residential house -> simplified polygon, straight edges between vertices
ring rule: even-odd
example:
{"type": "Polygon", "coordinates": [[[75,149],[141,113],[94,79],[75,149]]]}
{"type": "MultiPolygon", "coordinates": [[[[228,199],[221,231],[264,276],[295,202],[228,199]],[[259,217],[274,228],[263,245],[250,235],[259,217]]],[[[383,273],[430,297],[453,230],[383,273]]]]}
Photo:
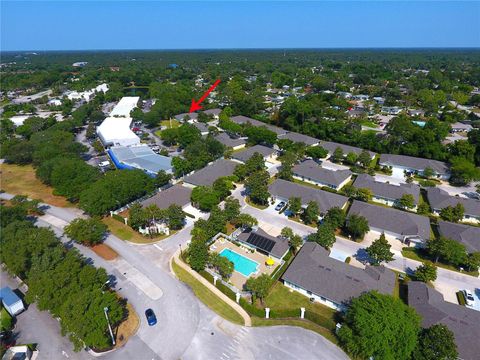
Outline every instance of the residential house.
{"type": "Polygon", "coordinates": [[[287,131],[279,127],[271,125],[255,119],[250,118],[245,116],[240,115],[238,116],[231,117],[231,121],[241,125],[249,124],[256,127],[260,127],[264,126],[265,127],[269,130],[276,133],[278,137],[279,136],[287,133],[287,131]]]}
{"type": "Polygon", "coordinates": [[[190,198],[192,190],[190,187],[183,186],[179,184],[170,187],[157,193],[151,197],[141,202],[142,207],[146,207],[150,205],[156,205],[160,209],[166,209],[172,205],[178,205],[183,209],[187,207],[190,203],[190,198]]]}
{"type": "Polygon", "coordinates": [[[356,267],[330,257],[328,251],[314,242],[306,242],[282,276],[284,285],[322,304],[339,311],[345,311],[351,299],[355,298],[368,291],[375,290],[381,293],[392,295],[395,287],[396,274],[383,266],[368,266],[364,269],[356,267]]]}
{"type": "Polygon", "coordinates": [[[373,99],[377,104],[382,105],[384,104],[385,100],[385,98],[381,97],[373,97],[373,99]]]}
{"type": "Polygon", "coordinates": [[[353,184],[355,188],[364,188],[372,190],[372,200],[381,203],[391,206],[397,205],[400,198],[404,195],[409,194],[413,196],[415,205],[415,210],[418,205],[420,194],[420,187],[416,184],[403,184],[397,185],[376,181],[375,178],[367,174],[359,174],[353,184]]]}
{"type": "Polygon", "coordinates": [[[427,328],[437,324],[442,324],[446,326],[453,332],[459,355],[458,358],[462,360],[478,360],[480,352],[480,321],[480,312],[469,308],[445,301],[441,293],[424,283],[417,281],[410,281],[408,284],[408,305],[414,308],[418,314],[422,317],[421,327],[427,328]]]}
{"type": "Polygon", "coordinates": [[[219,120],[219,116],[222,110],[220,109],[211,109],[203,111],[206,114],[213,117],[213,120],[217,121],[219,120]]]}
{"type": "Polygon", "coordinates": [[[302,143],[306,145],[307,146],[314,146],[318,145],[320,141],[318,139],[302,134],[294,132],[286,132],[288,133],[278,136],[278,139],[287,139],[292,141],[296,143],[302,143]]]}
{"type": "Polygon", "coordinates": [[[229,136],[226,132],[222,132],[215,136],[216,140],[220,142],[225,146],[234,150],[239,150],[245,147],[247,141],[243,138],[233,138],[229,136]]]}
{"type": "Polygon", "coordinates": [[[399,115],[402,110],[402,108],[395,106],[383,106],[381,110],[384,113],[390,115],[399,115]]]}
{"type": "Polygon", "coordinates": [[[439,235],[444,237],[450,239],[454,240],[464,245],[469,253],[480,252],[480,227],[471,226],[463,224],[447,222],[445,221],[438,221],[438,231],[439,235]]]}
{"type": "Polygon", "coordinates": [[[408,109],[407,114],[414,117],[423,117],[425,115],[425,111],[420,109],[408,109]]]}
{"type": "Polygon", "coordinates": [[[260,228],[259,227],[255,227],[251,229],[247,229],[243,231],[235,237],[235,240],[239,242],[245,246],[256,250],[279,261],[281,261],[288,252],[290,248],[288,240],[282,237],[275,237],[270,235],[260,228]]]}
{"type": "Polygon", "coordinates": [[[306,207],[310,201],[316,202],[319,208],[321,214],[325,214],[330,209],[334,207],[345,208],[348,202],[348,198],[344,196],[303,185],[281,179],[276,179],[273,183],[269,185],[269,192],[273,201],[281,201],[288,202],[289,198],[294,197],[301,198],[302,206],[306,207]]]}
{"type": "Polygon", "coordinates": [[[405,172],[423,175],[423,172],[428,168],[434,171],[436,177],[440,179],[447,180],[449,179],[450,175],[449,169],[447,164],[443,162],[435,160],[414,157],[402,155],[388,154],[381,154],[379,162],[379,166],[384,166],[391,167],[394,176],[402,176],[403,178],[405,172]]]}
{"type": "Polygon", "coordinates": [[[174,116],[174,119],[180,122],[185,122],[192,123],[196,121],[197,121],[198,115],[198,113],[194,112],[190,113],[182,113],[174,116]]]}
{"type": "Polygon", "coordinates": [[[209,164],[205,167],[184,178],[184,185],[192,187],[199,186],[211,186],[218,178],[223,177],[227,177],[233,175],[235,169],[238,164],[238,162],[233,161],[224,159],[220,159],[209,164]]]}
{"type": "Polygon", "coordinates": [[[276,163],[277,154],[276,150],[272,148],[261,145],[255,145],[235,153],[232,155],[232,159],[244,163],[252,157],[256,153],[262,155],[265,161],[271,163],[276,163]]]}
{"type": "Polygon", "coordinates": [[[199,122],[193,122],[192,125],[199,130],[202,136],[205,136],[209,134],[209,127],[205,123],[199,122]]]}
{"type": "MultiPolygon", "coordinates": [[[[328,151],[329,155],[332,156],[337,148],[341,148],[343,151],[345,157],[348,153],[354,153],[358,156],[362,153],[363,149],[356,147],[339,143],[326,141],[320,141],[319,147],[320,146],[324,148],[324,149],[328,151]]],[[[376,153],[369,151],[368,151],[372,160],[375,157],[376,153]]]]}
{"type": "Polygon", "coordinates": [[[352,205],[349,210],[348,214],[349,216],[354,214],[359,215],[367,219],[371,231],[381,233],[400,240],[408,245],[423,246],[428,239],[430,239],[431,233],[430,222],[428,217],[415,214],[400,210],[373,205],[362,201],[354,200],[352,205]]]}
{"type": "Polygon", "coordinates": [[[349,170],[340,170],[334,171],[323,168],[314,161],[312,160],[307,160],[296,165],[292,169],[294,178],[306,182],[320,186],[325,186],[337,190],[341,189],[344,186],[352,179],[352,172],[349,170]]]}
{"type": "Polygon", "coordinates": [[[467,222],[480,223],[480,200],[478,200],[467,198],[463,198],[456,196],[451,196],[445,191],[439,188],[427,188],[427,198],[432,210],[435,215],[439,216],[441,209],[449,206],[453,207],[460,203],[464,208],[464,216],[463,221],[467,222]]]}
{"type": "Polygon", "coordinates": [[[471,125],[462,123],[461,122],[458,122],[451,124],[451,128],[450,132],[452,133],[463,132],[468,132],[472,130],[473,128],[471,125]]]}

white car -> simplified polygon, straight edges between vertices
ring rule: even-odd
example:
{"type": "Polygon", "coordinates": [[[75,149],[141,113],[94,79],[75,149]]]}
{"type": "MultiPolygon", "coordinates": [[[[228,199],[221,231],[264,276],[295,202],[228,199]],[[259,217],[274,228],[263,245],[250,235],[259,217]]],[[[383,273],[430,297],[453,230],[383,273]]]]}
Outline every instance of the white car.
{"type": "Polygon", "coordinates": [[[470,306],[474,306],[475,302],[475,299],[472,294],[471,291],[467,290],[463,290],[464,298],[465,296],[466,305],[470,306]]]}

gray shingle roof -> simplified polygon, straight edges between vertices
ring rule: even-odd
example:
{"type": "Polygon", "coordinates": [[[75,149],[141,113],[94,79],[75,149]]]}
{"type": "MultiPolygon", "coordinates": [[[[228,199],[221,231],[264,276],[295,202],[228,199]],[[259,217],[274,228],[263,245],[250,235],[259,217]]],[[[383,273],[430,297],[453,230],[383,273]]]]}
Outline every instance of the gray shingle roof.
{"type": "Polygon", "coordinates": [[[315,201],[318,205],[321,213],[326,213],[331,208],[336,207],[343,208],[347,202],[349,198],[340,195],[298,184],[281,179],[277,179],[273,183],[269,185],[269,193],[274,196],[286,199],[293,197],[300,197],[303,205],[307,205],[311,201],[315,201]]]}
{"type": "Polygon", "coordinates": [[[375,196],[376,196],[394,201],[399,199],[405,194],[412,194],[415,200],[415,204],[418,204],[420,192],[420,187],[415,184],[404,184],[396,185],[375,181],[375,178],[367,174],[359,174],[356,179],[353,185],[357,188],[365,188],[370,189],[375,196]]]}
{"type": "Polygon", "coordinates": [[[182,121],[187,117],[192,120],[196,120],[198,118],[198,114],[194,112],[192,113],[182,113],[174,116],[176,120],[181,121],[182,121]]]}
{"type": "Polygon", "coordinates": [[[270,156],[275,153],[275,149],[261,145],[256,145],[254,146],[253,146],[235,153],[232,156],[232,158],[240,161],[245,162],[251,158],[255,153],[257,153],[261,154],[264,158],[270,156]]]}
{"type": "Polygon", "coordinates": [[[349,215],[354,214],[360,215],[366,218],[368,221],[370,228],[376,228],[382,230],[391,232],[402,235],[414,235],[418,236],[422,239],[426,240],[430,238],[430,222],[428,217],[422,216],[415,214],[391,208],[377,206],[356,200],[355,199],[349,211],[349,215]]]}
{"type": "Polygon", "coordinates": [[[443,297],[439,292],[422,282],[414,281],[408,282],[408,304],[413,307],[422,318],[422,326],[426,328],[436,324],[444,324],[453,332],[459,353],[459,358],[466,360],[477,360],[480,353],[480,343],[478,340],[480,337],[480,312],[455,304],[444,301],[443,297]]]}
{"type": "Polygon", "coordinates": [[[201,122],[194,122],[193,125],[195,127],[202,133],[205,133],[209,131],[208,125],[205,124],[201,122]]]}
{"type": "Polygon", "coordinates": [[[480,217],[480,200],[451,196],[445,191],[439,188],[427,188],[427,194],[428,202],[433,209],[438,211],[448,206],[452,206],[453,207],[460,203],[462,204],[465,210],[465,215],[480,217]]]}
{"type": "Polygon", "coordinates": [[[157,193],[153,196],[141,202],[141,206],[145,207],[155,203],[160,209],[165,209],[174,204],[182,207],[190,203],[190,196],[193,189],[186,187],[177,184],[167,189],[161,191],[157,193]]]}
{"type": "Polygon", "coordinates": [[[259,127],[264,126],[271,131],[275,132],[278,135],[285,134],[287,131],[279,127],[264,123],[264,122],[254,119],[241,115],[237,116],[235,116],[231,118],[231,122],[232,121],[238,124],[246,124],[250,123],[253,126],[259,127]]]}
{"type": "Polygon", "coordinates": [[[480,252],[480,228],[463,224],[460,224],[443,221],[438,221],[438,230],[440,235],[445,237],[459,242],[463,244],[466,248],[468,252],[480,252]]]}
{"type": "Polygon", "coordinates": [[[392,294],[395,284],[395,273],[383,266],[374,267],[368,266],[364,269],[358,268],[330,257],[327,250],[315,243],[307,242],[303,246],[282,277],[282,279],[298,286],[319,296],[325,297],[339,304],[346,303],[351,299],[371,290],[376,290],[385,294],[392,294]]]}
{"type": "Polygon", "coordinates": [[[184,178],[185,182],[198,186],[211,186],[218,178],[232,175],[238,163],[230,160],[220,159],[198,171],[184,178]]]}
{"type": "MultiPolygon", "coordinates": [[[[363,149],[356,147],[339,143],[326,141],[321,141],[319,145],[329,152],[329,154],[333,154],[335,150],[339,147],[343,150],[344,154],[345,155],[346,155],[351,152],[357,154],[355,155],[360,155],[360,154],[363,150],[363,149]]],[[[369,153],[372,159],[376,154],[376,153],[369,151],[369,153]]]]}
{"type": "Polygon", "coordinates": [[[319,143],[320,140],[317,139],[306,135],[294,132],[287,132],[287,133],[278,137],[280,139],[287,139],[297,143],[303,143],[308,146],[314,145],[319,143]]]}
{"type": "Polygon", "coordinates": [[[246,144],[246,143],[245,139],[240,138],[236,139],[232,139],[227,133],[223,132],[215,136],[215,139],[220,142],[227,147],[234,147],[246,144]]]}
{"type": "Polygon", "coordinates": [[[217,116],[221,113],[221,109],[211,109],[203,111],[205,114],[209,115],[213,115],[217,116]]]}
{"type": "Polygon", "coordinates": [[[303,162],[294,166],[293,169],[293,174],[297,176],[307,178],[315,181],[321,183],[333,185],[337,187],[352,175],[352,172],[349,170],[342,170],[334,171],[323,168],[316,163],[315,161],[311,160],[307,160],[303,162]]]}
{"type": "MultiPolygon", "coordinates": [[[[272,236],[260,228],[255,229],[257,230],[247,230],[243,232],[238,235],[237,239],[244,242],[249,243],[249,239],[255,234],[274,242],[274,245],[272,249],[267,252],[278,258],[283,257],[289,249],[290,247],[287,239],[272,236]]],[[[266,251],[265,249],[262,250],[266,251]]]]}
{"type": "Polygon", "coordinates": [[[380,157],[379,164],[383,166],[400,166],[406,168],[412,169],[418,171],[422,171],[426,169],[426,168],[430,168],[436,172],[437,174],[444,175],[449,172],[447,164],[436,160],[420,158],[402,155],[388,154],[382,154],[380,157]]]}

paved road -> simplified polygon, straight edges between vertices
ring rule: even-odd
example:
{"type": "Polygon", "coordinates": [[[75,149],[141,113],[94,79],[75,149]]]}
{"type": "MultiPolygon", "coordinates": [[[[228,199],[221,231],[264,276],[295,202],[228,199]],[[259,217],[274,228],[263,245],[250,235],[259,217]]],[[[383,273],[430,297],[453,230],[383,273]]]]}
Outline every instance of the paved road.
{"type": "MultiPolygon", "coordinates": [[[[272,229],[273,233],[278,232],[285,226],[291,227],[293,231],[303,237],[315,231],[316,229],[294,221],[288,220],[288,217],[275,211],[270,207],[264,210],[257,209],[247,204],[242,195],[243,187],[238,187],[232,195],[239,200],[243,211],[255,217],[259,222],[275,229],[272,229]]],[[[445,300],[456,303],[457,301],[455,293],[460,289],[471,289],[480,288],[480,279],[453,271],[447,270],[442,268],[438,268],[437,275],[437,279],[434,283],[435,288],[444,295],[445,300]]],[[[414,270],[422,263],[420,262],[403,257],[401,253],[397,251],[393,251],[395,257],[393,261],[385,265],[394,270],[405,272],[414,270]]],[[[354,242],[337,236],[333,249],[337,250],[352,257],[356,255],[360,250],[366,248],[365,244],[354,242]]]]}
{"type": "MultiPolygon", "coordinates": [[[[168,260],[179,245],[183,246],[190,236],[191,225],[166,240],[154,245],[136,245],[125,242],[111,235],[104,242],[119,253],[122,258],[112,261],[105,261],[89,249],[71,242],[66,238],[61,238],[70,246],[75,246],[93,265],[103,267],[115,277],[115,289],[132,304],[141,317],[141,327],[122,349],[102,357],[106,359],[221,359],[225,360],[269,358],[274,359],[349,359],[337,346],[317,334],[301,328],[284,326],[264,328],[248,328],[232,324],[218,316],[200,302],[186,285],[178,281],[169,271],[168,260]],[[138,283],[138,272],[147,278],[156,287],[160,288],[163,295],[159,298],[151,298],[138,283]],[[153,308],[160,322],[154,327],[148,327],[142,312],[147,308],[153,308]],[[125,260],[135,271],[135,277],[131,279],[131,271],[123,271],[125,260]]],[[[64,225],[79,215],[78,210],[72,209],[49,207],[46,212],[38,221],[38,226],[50,226],[60,237],[64,225]]],[[[76,359],[90,358],[86,352],[71,355],[76,359]]],[[[47,326],[42,322],[39,328],[47,326]]],[[[68,344],[63,344],[64,348],[68,348],[68,344]]],[[[62,358],[58,355],[51,358],[62,358]]],[[[57,355],[60,348],[55,349],[57,355]]]]}

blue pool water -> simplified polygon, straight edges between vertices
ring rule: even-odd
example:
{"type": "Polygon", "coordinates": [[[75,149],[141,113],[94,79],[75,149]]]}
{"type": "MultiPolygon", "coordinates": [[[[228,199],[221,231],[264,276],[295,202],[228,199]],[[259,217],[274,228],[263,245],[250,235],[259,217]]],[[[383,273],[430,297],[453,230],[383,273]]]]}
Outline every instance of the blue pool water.
{"type": "Polygon", "coordinates": [[[221,251],[219,255],[224,257],[231,261],[234,265],[234,270],[238,272],[247,277],[249,277],[252,273],[256,272],[258,267],[258,263],[243,256],[227,248],[221,251]]]}
{"type": "Polygon", "coordinates": [[[426,124],[426,122],[424,121],[411,121],[414,123],[419,126],[423,128],[426,124]]]}

